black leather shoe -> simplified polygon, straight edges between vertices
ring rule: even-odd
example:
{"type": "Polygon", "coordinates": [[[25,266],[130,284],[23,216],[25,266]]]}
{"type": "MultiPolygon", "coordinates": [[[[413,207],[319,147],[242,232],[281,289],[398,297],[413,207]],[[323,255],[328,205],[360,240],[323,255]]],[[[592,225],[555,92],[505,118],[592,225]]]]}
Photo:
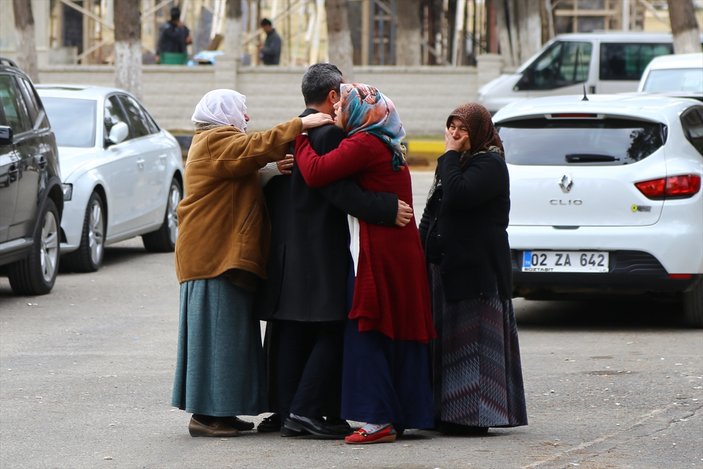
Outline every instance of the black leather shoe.
{"type": "Polygon", "coordinates": [[[284,428],[290,430],[299,432],[303,431],[309,433],[312,438],[325,439],[342,439],[349,433],[326,423],[321,419],[315,419],[297,415],[291,413],[288,418],[285,419],[284,428]]]}
{"type": "Polygon", "coordinates": [[[488,434],[489,427],[470,426],[448,422],[441,421],[438,426],[438,430],[442,433],[446,435],[461,436],[484,436],[488,434]]]}
{"type": "Polygon", "coordinates": [[[339,431],[339,432],[343,432],[347,435],[353,432],[353,430],[347,421],[338,417],[325,417],[325,423],[331,427],[339,431]]]}
{"type": "Polygon", "coordinates": [[[256,428],[257,432],[266,433],[275,432],[281,430],[282,427],[280,415],[278,413],[274,413],[269,416],[263,419],[256,428]]]}
{"type": "Polygon", "coordinates": [[[254,423],[252,422],[242,420],[235,416],[228,419],[228,423],[233,427],[239,431],[248,431],[254,429],[254,423]]]}
{"type": "Polygon", "coordinates": [[[283,437],[298,437],[307,435],[311,435],[306,431],[299,431],[290,429],[285,427],[286,426],[281,426],[280,431],[280,436],[283,437]]]}

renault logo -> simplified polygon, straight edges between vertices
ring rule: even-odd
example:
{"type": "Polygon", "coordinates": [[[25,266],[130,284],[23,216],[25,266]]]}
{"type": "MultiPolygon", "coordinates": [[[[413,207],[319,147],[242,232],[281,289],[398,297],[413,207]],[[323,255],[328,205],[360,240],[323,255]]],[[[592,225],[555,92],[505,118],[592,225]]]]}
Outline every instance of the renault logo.
{"type": "Polygon", "coordinates": [[[564,193],[569,193],[573,185],[573,182],[570,176],[565,174],[566,175],[563,175],[559,183],[559,186],[563,192],[564,193]]]}

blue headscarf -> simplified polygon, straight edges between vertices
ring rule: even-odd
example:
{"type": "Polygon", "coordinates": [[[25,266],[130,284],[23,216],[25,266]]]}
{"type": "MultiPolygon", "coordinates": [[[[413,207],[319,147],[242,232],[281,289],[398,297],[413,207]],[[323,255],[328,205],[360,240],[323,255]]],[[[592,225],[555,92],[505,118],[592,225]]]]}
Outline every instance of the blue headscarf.
{"type": "Polygon", "coordinates": [[[399,116],[392,101],[374,87],[364,84],[341,84],[340,111],[341,115],[342,129],[350,136],[358,132],[367,132],[381,139],[391,150],[393,154],[392,161],[393,170],[397,170],[407,164],[405,159],[406,149],[402,142],[406,134],[399,116]]]}

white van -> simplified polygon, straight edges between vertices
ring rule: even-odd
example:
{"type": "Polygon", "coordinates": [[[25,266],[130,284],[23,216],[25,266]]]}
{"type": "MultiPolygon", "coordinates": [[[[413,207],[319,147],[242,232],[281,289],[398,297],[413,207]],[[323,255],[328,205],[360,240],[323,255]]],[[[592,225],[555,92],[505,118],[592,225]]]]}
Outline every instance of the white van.
{"type": "Polygon", "coordinates": [[[664,33],[623,32],[596,32],[592,33],[575,33],[558,35],[544,45],[541,50],[521,66],[515,73],[502,75],[483,86],[478,93],[478,100],[493,113],[510,102],[531,97],[576,94],[586,93],[590,94],[605,93],[632,92],[636,90],[642,73],[653,57],[673,53],[672,35],[664,33]]]}

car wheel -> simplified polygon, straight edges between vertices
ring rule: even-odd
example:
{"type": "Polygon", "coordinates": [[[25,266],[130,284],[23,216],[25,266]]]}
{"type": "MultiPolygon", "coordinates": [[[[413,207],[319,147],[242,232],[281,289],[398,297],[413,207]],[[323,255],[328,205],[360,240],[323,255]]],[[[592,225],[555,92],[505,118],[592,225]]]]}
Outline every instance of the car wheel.
{"type": "Polygon", "coordinates": [[[104,255],[105,229],[104,203],[101,196],[97,192],[93,192],[88,202],[85,213],[79,248],[75,251],[64,256],[64,261],[65,267],[69,270],[79,272],[93,272],[98,270],[102,264],[104,255]]]}
{"type": "Polygon", "coordinates": [[[37,295],[49,293],[53,287],[58,270],[59,258],[59,214],[55,204],[51,199],[47,199],[39,219],[41,220],[36,229],[33,238],[33,245],[27,257],[8,266],[8,275],[11,287],[16,294],[37,295]]]}
{"type": "Polygon", "coordinates": [[[703,327],[703,275],[697,281],[690,290],[683,293],[683,302],[684,320],[688,325],[699,328],[703,327]]]}
{"type": "Polygon", "coordinates": [[[182,190],[181,185],[178,180],[174,178],[171,182],[167,202],[166,211],[162,225],[155,231],[146,234],[142,236],[143,243],[147,251],[152,252],[169,252],[174,250],[178,232],[177,206],[182,198],[182,190]]]}

